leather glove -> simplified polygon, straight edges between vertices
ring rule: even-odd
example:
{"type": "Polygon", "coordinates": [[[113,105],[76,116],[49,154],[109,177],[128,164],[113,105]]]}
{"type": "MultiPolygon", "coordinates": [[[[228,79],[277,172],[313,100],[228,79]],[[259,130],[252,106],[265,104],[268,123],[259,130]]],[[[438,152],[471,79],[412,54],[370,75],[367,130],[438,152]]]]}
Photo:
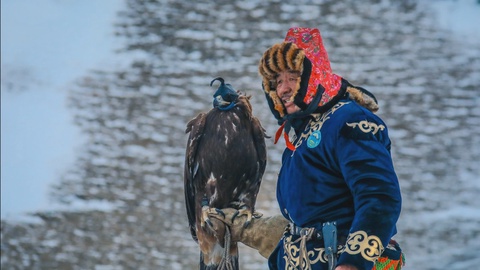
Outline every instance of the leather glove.
{"type": "MultiPolygon", "coordinates": [[[[281,215],[277,215],[269,217],[260,217],[263,215],[256,212],[248,225],[247,222],[247,216],[243,215],[235,216],[238,214],[238,210],[231,208],[220,209],[224,215],[218,212],[209,213],[209,217],[217,219],[221,221],[230,227],[232,242],[240,242],[258,251],[263,257],[268,258],[276,247],[283,234],[285,229],[289,222],[281,215]]],[[[216,229],[214,225],[214,230],[216,229]]]]}

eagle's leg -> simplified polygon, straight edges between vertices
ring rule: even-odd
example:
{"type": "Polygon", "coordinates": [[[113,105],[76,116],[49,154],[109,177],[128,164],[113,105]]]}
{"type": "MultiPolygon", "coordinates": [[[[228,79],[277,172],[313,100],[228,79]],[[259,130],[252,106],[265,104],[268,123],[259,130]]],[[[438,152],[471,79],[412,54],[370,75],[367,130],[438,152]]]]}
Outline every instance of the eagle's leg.
{"type": "Polygon", "coordinates": [[[204,206],[202,207],[201,222],[201,227],[204,228],[206,223],[208,226],[213,227],[213,225],[211,221],[208,216],[209,211],[210,213],[210,209],[208,206],[204,206]]]}
{"type": "Polygon", "coordinates": [[[209,214],[211,214],[215,213],[222,216],[224,219],[225,217],[225,215],[222,210],[221,210],[217,208],[211,208],[209,205],[209,203],[207,198],[206,196],[202,198],[202,206],[201,223],[201,227],[204,228],[206,223],[207,224],[212,228],[214,227],[209,217],[209,214]]]}
{"type": "Polygon", "coordinates": [[[222,216],[224,218],[225,218],[225,214],[224,213],[221,209],[215,208],[211,208],[208,206],[202,206],[201,225],[203,227],[205,227],[205,224],[207,224],[211,227],[213,227],[213,225],[209,217],[209,213],[210,214],[216,215],[215,214],[222,216]]]}
{"type": "Polygon", "coordinates": [[[252,218],[255,214],[253,213],[252,209],[245,204],[241,204],[239,208],[236,213],[232,216],[232,222],[238,216],[246,215],[247,217],[247,218],[244,224],[244,228],[248,227],[250,225],[252,218]]]}

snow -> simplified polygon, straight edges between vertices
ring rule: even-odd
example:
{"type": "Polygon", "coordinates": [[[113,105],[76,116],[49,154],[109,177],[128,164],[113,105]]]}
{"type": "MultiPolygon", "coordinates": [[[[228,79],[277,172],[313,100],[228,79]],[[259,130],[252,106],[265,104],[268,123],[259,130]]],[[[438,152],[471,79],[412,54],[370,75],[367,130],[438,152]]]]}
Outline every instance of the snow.
{"type": "Polygon", "coordinates": [[[179,38],[192,38],[200,41],[203,40],[210,40],[214,38],[214,37],[211,32],[206,32],[187,30],[181,30],[176,32],[176,37],[179,38]]]}

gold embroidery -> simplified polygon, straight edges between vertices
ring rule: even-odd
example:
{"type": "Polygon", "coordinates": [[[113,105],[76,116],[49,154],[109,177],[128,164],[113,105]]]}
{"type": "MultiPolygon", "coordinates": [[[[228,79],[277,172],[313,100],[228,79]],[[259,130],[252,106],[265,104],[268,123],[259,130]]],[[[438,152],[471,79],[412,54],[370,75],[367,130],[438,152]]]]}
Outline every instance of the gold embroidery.
{"type": "MultiPolygon", "coordinates": [[[[350,101],[348,102],[339,102],[332,107],[331,109],[326,112],[322,114],[312,114],[313,118],[307,125],[307,126],[296,143],[295,146],[297,148],[305,141],[306,141],[311,134],[316,130],[320,130],[323,125],[338,109],[347,104],[351,102],[350,101]]],[[[294,140],[291,139],[292,144],[294,140]]]]}
{"type": "Polygon", "coordinates": [[[379,130],[383,131],[385,128],[385,126],[383,125],[378,125],[375,123],[369,122],[365,120],[355,123],[347,123],[347,126],[354,128],[358,126],[361,131],[365,133],[369,133],[371,132],[374,136],[379,130]]]}
{"type": "Polygon", "coordinates": [[[361,254],[364,259],[369,261],[373,261],[377,260],[381,253],[383,252],[384,248],[378,236],[372,235],[369,236],[365,231],[358,231],[353,233],[350,233],[345,245],[344,252],[352,255],[361,254]]]}
{"type": "MultiPolygon", "coordinates": [[[[328,259],[325,253],[325,248],[315,248],[312,250],[307,251],[306,256],[301,257],[300,247],[300,243],[293,241],[292,243],[292,236],[288,236],[283,239],[283,246],[285,255],[282,257],[285,261],[286,267],[285,269],[289,270],[298,269],[306,269],[307,264],[306,260],[308,257],[309,265],[313,265],[319,262],[323,263],[327,263],[328,259]]],[[[344,248],[344,247],[339,244],[338,249],[339,250],[338,255],[342,253],[344,248]]]]}

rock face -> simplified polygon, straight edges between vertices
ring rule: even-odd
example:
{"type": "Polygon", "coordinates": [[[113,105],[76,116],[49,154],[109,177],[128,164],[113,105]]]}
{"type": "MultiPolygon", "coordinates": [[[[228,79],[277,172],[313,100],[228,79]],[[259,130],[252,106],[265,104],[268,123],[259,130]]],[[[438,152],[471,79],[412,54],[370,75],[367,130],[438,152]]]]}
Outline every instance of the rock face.
{"type": "MultiPolygon", "coordinates": [[[[318,27],[322,33],[334,72],[376,94],[380,104],[379,114],[389,127],[393,144],[393,155],[403,194],[404,205],[397,238],[407,255],[407,269],[465,269],[479,263],[473,250],[480,248],[480,215],[476,209],[480,204],[478,178],[480,168],[474,162],[480,160],[480,98],[480,60],[477,48],[455,41],[450,34],[437,28],[433,17],[425,7],[415,5],[409,1],[379,0],[359,1],[299,1],[295,4],[286,4],[280,1],[235,1],[219,4],[214,1],[159,1],[127,0],[128,9],[118,14],[117,32],[126,49],[119,54],[126,64],[106,70],[92,71],[72,87],[70,100],[76,122],[88,136],[89,141],[78,155],[76,165],[52,187],[52,198],[69,205],[80,201],[109,203],[111,209],[36,213],[37,222],[23,223],[1,220],[1,268],[7,269],[196,269],[200,252],[188,231],[183,194],[183,167],[186,136],[184,132],[187,121],[201,111],[209,110],[214,89],[208,86],[211,79],[220,76],[251,96],[254,112],[271,136],[276,131],[277,125],[264,100],[256,64],[265,49],[281,40],[290,26],[318,27]]],[[[276,178],[283,146],[268,141],[268,164],[256,207],[267,215],[278,213],[275,197],[276,178]]],[[[243,269],[266,269],[266,261],[253,250],[243,247],[240,251],[240,263],[243,269]]]]}

